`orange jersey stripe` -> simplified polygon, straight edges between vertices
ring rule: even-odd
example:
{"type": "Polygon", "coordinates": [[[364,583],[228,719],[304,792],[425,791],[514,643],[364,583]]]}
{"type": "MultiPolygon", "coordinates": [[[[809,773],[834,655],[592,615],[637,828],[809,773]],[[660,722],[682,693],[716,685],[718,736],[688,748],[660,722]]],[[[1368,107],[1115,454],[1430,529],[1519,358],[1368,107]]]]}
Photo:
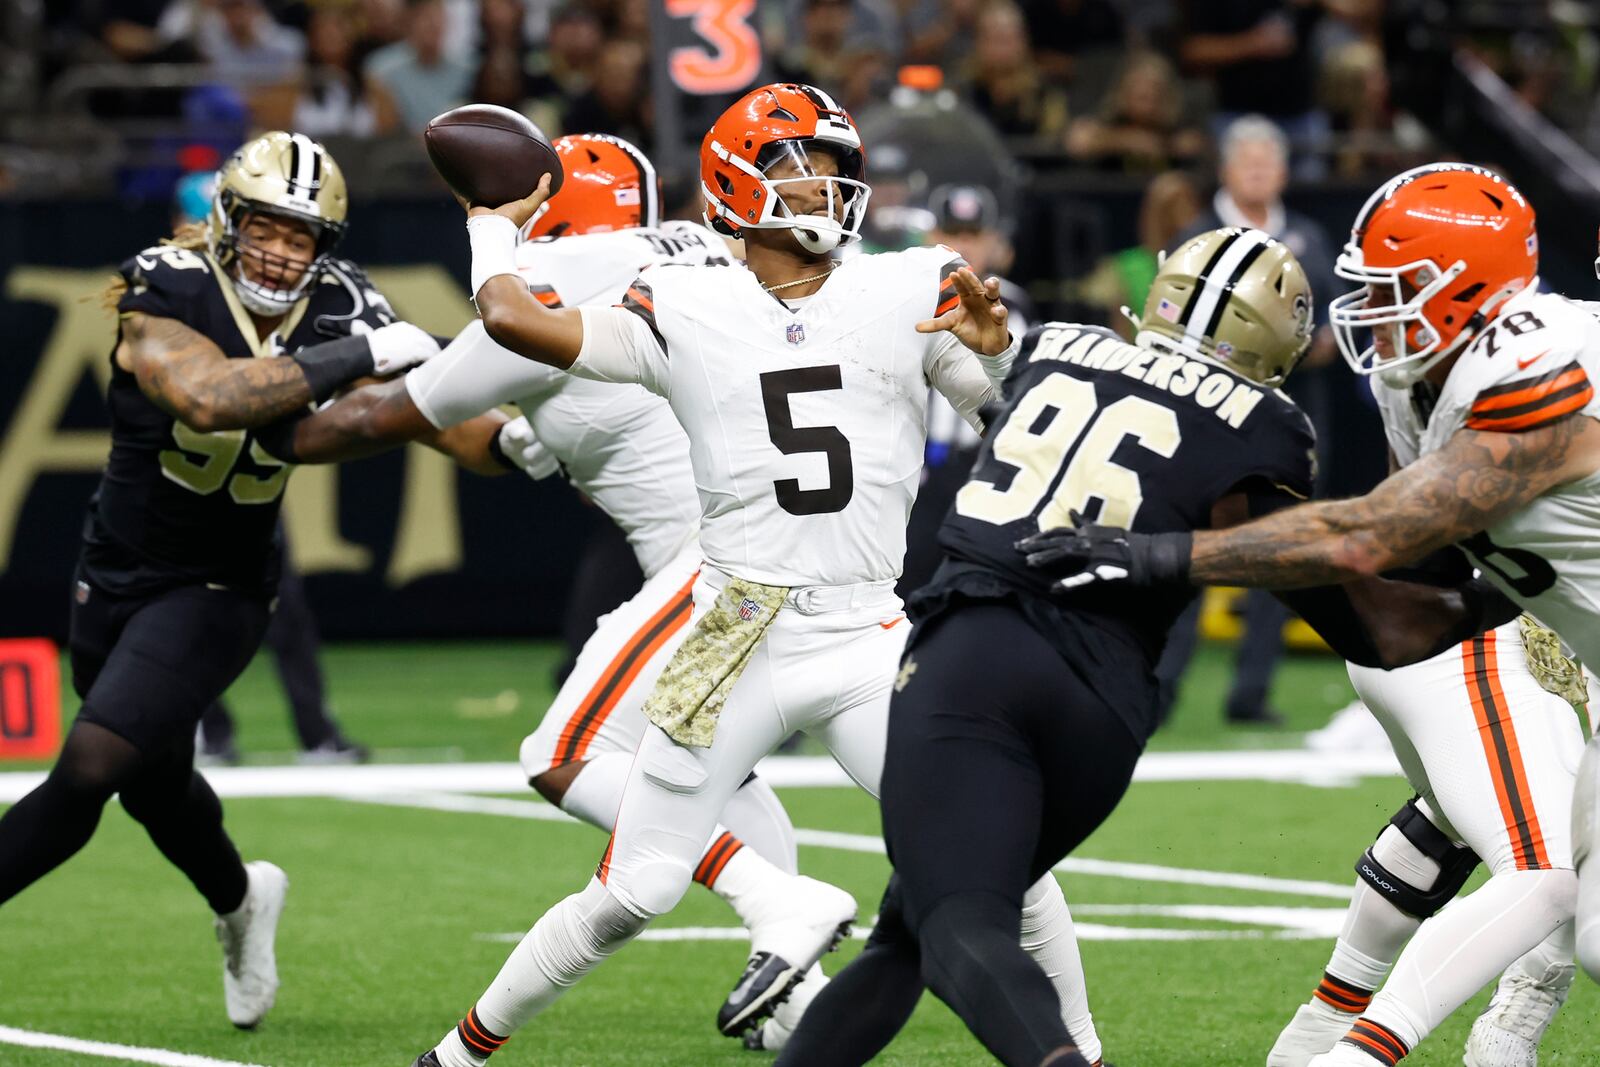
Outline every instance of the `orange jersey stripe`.
{"type": "Polygon", "coordinates": [[[1520,406],[1538,401],[1571,386],[1587,382],[1587,376],[1579,365],[1563,369],[1554,377],[1544,380],[1539,380],[1525,387],[1509,392],[1480,397],[1472,405],[1472,413],[1476,415],[1520,406]]]}
{"type": "Polygon", "coordinates": [[[692,612],[692,587],[698,576],[698,570],[623,646],[586,694],[559,736],[552,759],[551,767],[581,759],[601,726],[639,671],[659,647],[687,622],[692,612]]]}
{"type": "Polygon", "coordinates": [[[959,296],[952,295],[940,303],[937,307],[935,313],[935,317],[945,314],[954,309],[960,303],[959,296]]]}
{"type": "Polygon", "coordinates": [[[607,882],[609,875],[609,869],[615,840],[613,834],[608,840],[608,845],[595,873],[597,878],[603,885],[607,882]]]}
{"type": "Polygon", "coordinates": [[[1526,786],[1526,773],[1498,674],[1495,632],[1491,631],[1463,643],[1463,666],[1466,685],[1497,798],[1519,870],[1548,868],[1548,858],[1544,848],[1541,829],[1526,786]]]}
{"type": "Polygon", "coordinates": [[[1591,402],[1594,396],[1593,386],[1585,385],[1581,391],[1549,402],[1532,411],[1508,418],[1488,419],[1475,414],[1469,417],[1466,423],[1467,429],[1493,431],[1525,431],[1549,423],[1581,409],[1591,402]]]}
{"type": "Polygon", "coordinates": [[[626,295],[628,299],[632,299],[647,311],[654,314],[653,300],[636,288],[630,287],[627,291],[626,295]]]}

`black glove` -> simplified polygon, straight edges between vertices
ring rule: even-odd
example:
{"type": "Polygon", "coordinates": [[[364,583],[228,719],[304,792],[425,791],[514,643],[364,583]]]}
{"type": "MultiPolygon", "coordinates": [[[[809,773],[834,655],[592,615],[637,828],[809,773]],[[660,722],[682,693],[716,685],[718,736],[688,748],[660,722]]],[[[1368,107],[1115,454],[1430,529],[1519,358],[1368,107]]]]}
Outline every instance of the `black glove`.
{"type": "Polygon", "coordinates": [[[1144,534],[1086,522],[1075,511],[1070,515],[1075,525],[1044,530],[1016,543],[1016,547],[1026,555],[1028,564],[1058,579],[1057,588],[1067,590],[1099,581],[1122,580],[1136,586],[1187,583],[1192,543],[1191,532],[1144,534]]]}

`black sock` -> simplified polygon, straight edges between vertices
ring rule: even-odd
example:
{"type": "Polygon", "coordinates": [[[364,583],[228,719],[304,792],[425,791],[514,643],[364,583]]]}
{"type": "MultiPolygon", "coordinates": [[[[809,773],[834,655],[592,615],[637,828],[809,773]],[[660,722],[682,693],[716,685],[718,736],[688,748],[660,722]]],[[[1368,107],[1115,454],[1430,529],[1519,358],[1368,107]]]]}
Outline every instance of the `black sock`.
{"type": "Polygon", "coordinates": [[[1035,1067],[1048,1061],[1053,1067],[1070,1067],[1088,1062],[1065,1051],[1075,1046],[1061,1019],[1059,1000],[1051,981],[1019,945],[1020,908],[996,894],[975,892],[956,894],[938,902],[922,922],[919,931],[924,978],[929,988],[954,1010],[989,1051],[1007,1067],[1035,1067]]]}
{"type": "Polygon", "coordinates": [[[906,1024],[924,990],[917,947],[910,935],[887,919],[886,912],[880,919],[861,954],[832,979],[807,1008],[796,1031],[791,1036],[772,1067],[858,1067],[871,1061],[906,1024]]]}
{"type": "Polygon", "coordinates": [[[0,903],[6,902],[79,851],[92,837],[106,802],[138,768],[141,758],[137,748],[108,730],[82,721],[73,726],[56,764],[45,781],[0,817],[0,903]]]}
{"type": "Polygon", "coordinates": [[[164,856],[184,873],[217,915],[232,912],[243,903],[248,881],[240,856],[224,829],[221,803],[203,776],[193,769],[193,745],[185,743],[162,755],[121,792],[122,805],[142,825],[164,856]]]}

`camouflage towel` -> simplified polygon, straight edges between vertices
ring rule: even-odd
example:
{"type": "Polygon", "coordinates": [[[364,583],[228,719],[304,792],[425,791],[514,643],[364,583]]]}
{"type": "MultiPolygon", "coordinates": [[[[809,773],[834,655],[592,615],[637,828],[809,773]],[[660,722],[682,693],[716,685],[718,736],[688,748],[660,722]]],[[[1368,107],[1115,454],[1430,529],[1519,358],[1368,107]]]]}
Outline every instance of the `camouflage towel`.
{"type": "Polygon", "coordinates": [[[1566,653],[1557,634],[1541,624],[1530,615],[1524,614],[1519,619],[1525,652],[1531,673],[1544,689],[1565,699],[1579,711],[1581,720],[1588,698],[1584,668],[1566,653]]]}
{"type": "Polygon", "coordinates": [[[695,621],[690,633],[668,663],[643,707],[645,716],[681,745],[704,748],[712,745],[717,721],[727,698],[784,601],[790,589],[730,578],[710,609],[695,621]]]}

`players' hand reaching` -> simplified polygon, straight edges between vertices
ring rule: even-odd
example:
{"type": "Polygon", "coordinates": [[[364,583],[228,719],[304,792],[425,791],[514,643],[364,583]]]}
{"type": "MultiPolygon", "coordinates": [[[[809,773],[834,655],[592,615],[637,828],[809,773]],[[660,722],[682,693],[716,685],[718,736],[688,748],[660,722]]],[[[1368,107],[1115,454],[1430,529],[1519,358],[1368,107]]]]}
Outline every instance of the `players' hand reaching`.
{"type": "Polygon", "coordinates": [[[491,214],[499,215],[509,219],[520,229],[528,222],[550,197],[551,174],[544,174],[534,191],[524,198],[494,207],[470,203],[458,193],[453,193],[458,202],[465,208],[469,219],[491,214]]]}
{"type": "Polygon", "coordinates": [[[1000,299],[1000,281],[993,276],[982,282],[969,267],[963,266],[950,275],[959,301],[955,308],[938,317],[916,323],[918,333],[951,332],[969,348],[988,356],[998,355],[1012,343],[1007,325],[1008,311],[1000,299]]]}
{"type": "Polygon", "coordinates": [[[1188,576],[1192,534],[1185,532],[1146,534],[1085,522],[1082,515],[1075,511],[1070,513],[1073,526],[1048,529],[1017,542],[1015,547],[1026,555],[1028,564],[1058,579],[1055,588],[1064,591],[1101,581],[1125,581],[1136,586],[1186,583],[1188,576]]]}
{"type": "Polygon", "coordinates": [[[380,378],[422,363],[439,353],[440,347],[436,339],[424,330],[408,322],[400,321],[372,330],[367,336],[373,363],[373,373],[380,378]]]}

